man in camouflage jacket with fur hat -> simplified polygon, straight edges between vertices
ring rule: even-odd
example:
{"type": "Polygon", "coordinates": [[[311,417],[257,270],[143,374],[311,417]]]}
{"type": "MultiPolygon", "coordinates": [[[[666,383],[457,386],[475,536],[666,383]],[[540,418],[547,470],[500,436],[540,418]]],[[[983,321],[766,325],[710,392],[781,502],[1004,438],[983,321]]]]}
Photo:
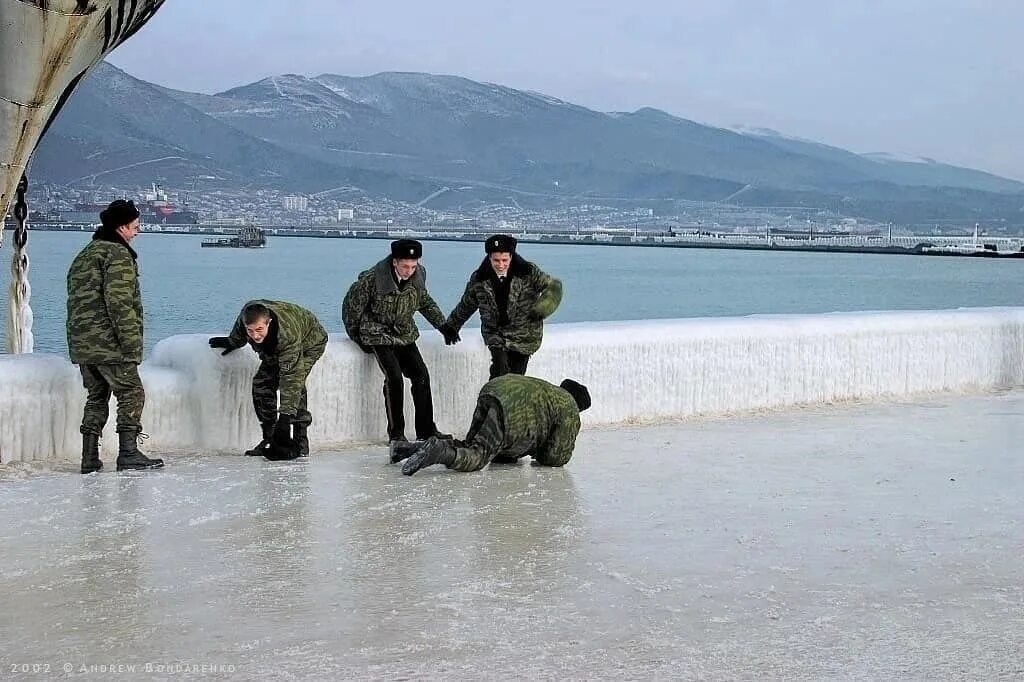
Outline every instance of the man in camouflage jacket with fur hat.
{"type": "Polygon", "coordinates": [[[490,375],[491,379],[508,373],[525,374],[530,356],[540,348],[543,334],[543,320],[553,314],[562,299],[562,283],[516,253],[517,240],[510,235],[492,235],[485,243],[486,256],[477,270],[472,273],[461,299],[448,317],[446,323],[456,334],[477,309],[480,314],[482,335],[491,355],[490,375]]]}
{"type": "Polygon", "coordinates": [[[90,242],[73,260],[67,275],[67,340],[71,362],[79,365],[87,395],[81,427],[83,438],[81,470],[83,474],[99,471],[103,467],[99,454],[99,438],[109,416],[109,401],[112,393],[117,402],[116,428],[119,439],[117,470],[157,468],[163,466],[163,460],[145,457],[138,449],[145,395],[138,369],[143,353],[143,311],[138,277],[137,254],[129,244],[140,231],[139,212],[132,201],[116,200],[100,213],[101,225],[90,242]]]}
{"type": "Polygon", "coordinates": [[[572,456],[580,426],[580,413],[590,407],[591,399],[586,387],[571,379],[566,379],[558,386],[538,378],[509,374],[489,381],[480,391],[471,425],[464,440],[455,441],[432,438],[422,443],[403,444],[396,448],[391,457],[393,463],[408,458],[402,469],[404,475],[414,475],[420,468],[441,463],[457,471],[478,471],[490,462],[509,463],[530,455],[540,465],[559,467],[567,463],[572,456]]]}
{"type": "Polygon", "coordinates": [[[403,376],[410,379],[415,413],[416,439],[424,439],[439,433],[434,420],[429,373],[416,344],[419,334],[413,315],[419,311],[451,344],[458,340],[458,335],[444,324],[444,315],[428,292],[426,284],[426,268],[419,263],[422,253],[422,244],[416,240],[403,239],[392,242],[390,256],[360,274],[345,296],[342,307],[342,318],[348,336],[365,352],[374,356],[384,375],[384,393],[389,444],[408,441],[405,433],[403,376]]]}
{"type": "Polygon", "coordinates": [[[229,336],[209,338],[209,346],[222,349],[225,355],[247,344],[255,350],[261,362],[252,382],[253,405],[262,430],[262,441],[244,454],[248,456],[262,456],[272,460],[292,459],[309,454],[307,430],[313,418],[307,407],[306,381],[314,365],[324,353],[328,339],[326,331],[312,312],[293,303],[269,300],[253,300],[244,305],[229,336]]]}

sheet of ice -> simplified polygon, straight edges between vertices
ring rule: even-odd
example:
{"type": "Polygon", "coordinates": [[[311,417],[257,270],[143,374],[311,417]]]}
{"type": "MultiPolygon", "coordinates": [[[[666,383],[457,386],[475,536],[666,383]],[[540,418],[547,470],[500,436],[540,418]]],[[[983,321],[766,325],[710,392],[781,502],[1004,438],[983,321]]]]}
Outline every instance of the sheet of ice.
{"type": "Polygon", "coordinates": [[[65,359],[52,355],[39,354],[35,355],[0,355],[0,462],[45,460],[71,452],[81,444],[76,442],[85,396],[78,370],[65,359]]]}
{"type": "Polygon", "coordinates": [[[55,472],[11,480],[22,464],[0,470],[0,566],[0,670],[20,662],[50,663],[52,671],[101,664],[136,665],[134,678],[175,677],[174,666],[208,664],[225,671],[188,676],[218,679],[1013,679],[1021,675],[1020,643],[1024,640],[1024,457],[1024,391],[995,395],[941,398],[898,404],[816,407],[771,414],[646,427],[586,429],[567,468],[549,469],[522,464],[462,475],[433,467],[409,479],[383,461],[383,447],[363,447],[286,464],[235,456],[181,455],[161,472],[81,475],[65,462],[55,472]]]}
{"type": "MultiPolygon", "coordinates": [[[[975,391],[1024,384],[1024,307],[923,312],[846,313],[549,325],[541,351],[531,361],[529,373],[557,382],[568,376],[588,384],[594,405],[583,417],[590,425],[650,421],[842,401],[908,396],[921,393],[975,391]]],[[[239,450],[254,445],[260,431],[251,406],[250,382],[258,361],[248,348],[223,356],[207,347],[207,335],[186,335],[161,340],[141,369],[148,397],[144,418],[150,449],[158,452],[239,450]]],[[[52,356],[0,357],[0,458],[3,462],[76,456],[80,446],[77,429],[84,397],[71,364],[52,356]]],[[[314,451],[382,440],[385,435],[382,378],[376,364],[345,338],[334,336],[309,379],[309,403],[315,419],[309,433],[314,451]]],[[[426,332],[420,346],[431,373],[436,419],[441,430],[460,433],[467,428],[478,389],[487,379],[488,355],[476,330],[466,329],[463,343],[447,348],[435,332],[426,332]]],[[[115,448],[112,416],[104,451],[115,448]]]]}

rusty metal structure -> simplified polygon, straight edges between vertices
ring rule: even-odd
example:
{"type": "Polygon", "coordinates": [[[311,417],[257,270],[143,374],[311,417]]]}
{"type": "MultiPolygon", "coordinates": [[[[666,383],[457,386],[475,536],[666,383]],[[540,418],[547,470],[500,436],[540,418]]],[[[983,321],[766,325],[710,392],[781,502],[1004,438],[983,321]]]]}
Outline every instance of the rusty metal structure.
{"type": "MultiPolygon", "coordinates": [[[[29,304],[31,291],[28,279],[29,261],[27,253],[28,221],[27,199],[28,185],[26,170],[39,141],[80,82],[101,59],[139,30],[163,4],[164,0],[0,0],[0,216],[4,216],[12,205],[15,224],[7,334],[7,352],[26,353],[33,351],[32,312],[29,304]]],[[[0,248],[3,244],[3,232],[0,228],[0,248]]]]}

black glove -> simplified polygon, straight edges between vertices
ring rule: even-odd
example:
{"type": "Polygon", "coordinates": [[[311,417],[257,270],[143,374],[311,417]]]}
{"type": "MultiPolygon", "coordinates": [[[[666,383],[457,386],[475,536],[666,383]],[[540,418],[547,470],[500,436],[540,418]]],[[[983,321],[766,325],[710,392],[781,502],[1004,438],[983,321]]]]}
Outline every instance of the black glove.
{"type": "Polygon", "coordinates": [[[405,441],[395,441],[390,448],[390,463],[396,463],[405,460],[411,456],[423,445],[423,441],[415,441],[411,442],[405,441]]]}
{"type": "Polygon", "coordinates": [[[438,328],[439,332],[443,335],[446,345],[452,345],[461,341],[461,338],[458,332],[449,324],[445,323],[438,328]]]}
{"type": "Polygon", "coordinates": [[[402,473],[407,476],[411,476],[424,467],[436,464],[444,464],[450,468],[455,462],[457,451],[453,440],[430,437],[403,463],[402,473]]]}
{"type": "Polygon", "coordinates": [[[274,461],[295,459],[300,456],[299,448],[291,436],[293,416],[281,413],[278,418],[272,433],[269,446],[264,455],[266,459],[274,461]]]}
{"type": "Polygon", "coordinates": [[[224,349],[220,355],[226,355],[237,349],[231,343],[230,337],[211,337],[209,340],[209,346],[215,349],[219,348],[224,349]]]}
{"type": "Polygon", "coordinates": [[[281,413],[279,415],[273,431],[271,440],[275,445],[284,446],[289,446],[294,444],[291,436],[292,430],[291,428],[293,419],[292,415],[281,413]]]}

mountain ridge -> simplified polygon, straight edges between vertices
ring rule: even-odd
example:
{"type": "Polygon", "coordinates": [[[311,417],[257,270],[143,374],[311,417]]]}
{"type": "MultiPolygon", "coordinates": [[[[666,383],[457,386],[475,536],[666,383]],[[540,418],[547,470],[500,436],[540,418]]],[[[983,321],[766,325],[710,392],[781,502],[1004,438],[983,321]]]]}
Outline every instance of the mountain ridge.
{"type": "MultiPolygon", "coordinates": [[[[280,74],[210,95],[180,91],[144,82],[104,62],[91,74],[65,108],[38,150],[32,169],[46,180],[65,183],[98,176],[121,182],[155,177],[184,184],[195,174],[215,175],[228,185],[313,192],[348,182],[370,194],[414,201],[452,182],[474,187],[466,201],[501,203],[510,192],[543,197],[542,203],[567,204],[605,195],[640,202],[655,200],[719,201],[747,187],[737,201],[829,208],[880,219],[913,221],[938,217],[923,205],[934,201],[942,217],[974,219],[983,214],[997,219],[1021,221],[1024,183],[984,172],[926,160],[907,160],[882,153],[865,155],[763,129],[729,129],[705,125],[649,106],[630,112],[600,112],[547,95],[454,76],[405,72],[383,72],[369,76],[280,74]]],[[[440,201],[459,203],[461,194],[449,191],[440,201]]]]}

